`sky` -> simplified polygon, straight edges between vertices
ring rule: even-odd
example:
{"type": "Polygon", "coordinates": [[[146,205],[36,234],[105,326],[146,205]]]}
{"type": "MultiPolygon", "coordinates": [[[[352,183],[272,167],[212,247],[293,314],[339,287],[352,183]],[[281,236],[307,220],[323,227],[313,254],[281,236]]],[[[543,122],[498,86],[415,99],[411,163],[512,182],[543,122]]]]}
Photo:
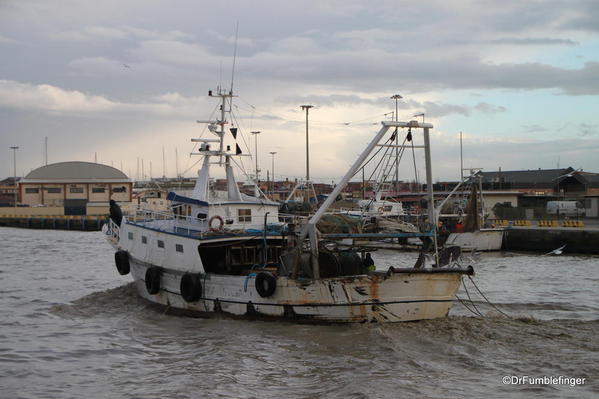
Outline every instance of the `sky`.
{"type": "MultiPolygon", "coordinates": [[[[235,124],[243,134],[236,140],[245,152],[256,147],[250,131],[258,131],[258,159],[262,179],[271,168],[274,153],[276,179],[305,176],[305,114],[299,105],[314,104],[309,115],[311,176],[315,182],[338,181],[395,108],[393,94],[400,94],[398,118],[404,121],[423,118],[434,125],[431,136],[434,180],[457,180],[460,174],[459,132],[463,135],[463,166],[492,171],[568,167],[599,173],[599,2],[595,0],[531,1],[320,1],[316,2],[164,0],[95,1],[57,0],[0,0],[0,178],[13,175],[13,146],[17,146],[17,175],[21,176],[44,164],[44,139],[48,137],[48,163],[76,160],[95,161],[114,166],[136,179],[143,161],[145,176],[195,175],[198,164],[190,138],[211,135],[197,120],[206,120],[216,111],[216,100],[207,96],[208,90],[231,87],[233,56],[236,51],[233,85],[235,124]]],[[[399,178],[409,181],[425,173],[420,149],[403,155],[399,178]]],[[[244,170],[253,173],[253,159],[242,158],[244,170]]],[[[414,134],[416,145],[422,141],[421,135],[414,134]]]]}

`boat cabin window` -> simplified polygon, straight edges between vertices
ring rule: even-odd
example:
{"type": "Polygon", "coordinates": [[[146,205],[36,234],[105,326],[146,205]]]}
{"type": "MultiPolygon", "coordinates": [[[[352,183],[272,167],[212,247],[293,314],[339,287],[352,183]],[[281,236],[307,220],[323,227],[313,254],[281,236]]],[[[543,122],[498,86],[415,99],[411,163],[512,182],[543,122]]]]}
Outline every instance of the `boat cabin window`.
{"type": "Polygon", "coordinates": [[[165,242],[161,240],[157,240],[157,247],[159,248],[163,248],[165,247],[164,243],[165,242]]]}
{"type": "Polygon", "coordinates": [[[141,240],[141,241],[143,244],[147,244],[147,237],[142,235],[141,240]]]}
{"type": "Polygon", "coordinates": [[[238,209],[238,219],[240,223],[247,222],[251,222],[252,219],[251,214],[251,209],[238,209]]]}
{"type": "Polygon", "coordinates": [[[128,238],[129,240],[133,240],[134,238],[133,232],[128,232],[128,238]]]}
{"type": "Polygon", "coordinates": [[[387,206],[384,206],[384,211],[388,212],[393,210],[393,206],[389,205],[385,205],[387,206]]]}
{"type": "Polygon", "coordinates": [[[207,218],[207,214],[205,213],[198,213],[196,216],[197,219],[205,219],[207,218]]]}
{"type": "Polygon", "coordinates": [[[181,244],[176,244],[175,249],[176,247],[176,251],[182,253],[184,252],[183,247],[183,245],[181,244]]]}

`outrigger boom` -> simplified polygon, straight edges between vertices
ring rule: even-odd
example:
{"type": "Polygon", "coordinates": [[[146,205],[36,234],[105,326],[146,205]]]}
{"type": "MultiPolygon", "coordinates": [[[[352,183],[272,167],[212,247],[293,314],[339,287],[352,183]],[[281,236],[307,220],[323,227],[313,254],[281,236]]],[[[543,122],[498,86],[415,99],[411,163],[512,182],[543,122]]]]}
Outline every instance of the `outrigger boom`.
{"type": "MultiPolygon", "coordinates": [[[[423,129],[426,173],[428,212],[428,220],[431,227],[435,249],[435,256],[438,261],[438,256],[436,236],[436,226],[433,222],[435,219],[435,211],[433,197],[430,144],[429,129],[433,129],[433,125],[429,123],[421,123],[414,120],[409,122],[393,121],[383,121],[381,128],[340,181],[332,192],[325,201],[302,229],[299,238],[300,243],[309,237],[310,245],[311,259],[315,278],[319,278],[320,274],[319,270],[318,253],[318,240],[316,226],[325,213],[358,170],[389,129],[394,127],[399,128],[410,128],[423,129]]],[[[299,261],[294,264],[294,271],[293,276],[296,277],[299,272],[299,261]]]]}

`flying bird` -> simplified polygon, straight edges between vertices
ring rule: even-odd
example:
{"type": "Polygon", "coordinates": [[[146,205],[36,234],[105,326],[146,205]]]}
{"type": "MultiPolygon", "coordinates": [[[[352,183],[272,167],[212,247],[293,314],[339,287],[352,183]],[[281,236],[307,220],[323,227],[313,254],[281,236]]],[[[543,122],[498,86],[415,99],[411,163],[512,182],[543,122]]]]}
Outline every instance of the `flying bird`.
{"type": "Polygon", "coordinates": [[[549,252],[543,255],[546,255],[544,256],[551,255],[560,255],[562,254],[564,249],[567,246],[565,245],[561,247],[549,252]]]}
{"type": "Polygon", "coordinates": [[[122,66],[126,68],[130,68],[130,66],[126,64],[123,63],[122,66]]]}

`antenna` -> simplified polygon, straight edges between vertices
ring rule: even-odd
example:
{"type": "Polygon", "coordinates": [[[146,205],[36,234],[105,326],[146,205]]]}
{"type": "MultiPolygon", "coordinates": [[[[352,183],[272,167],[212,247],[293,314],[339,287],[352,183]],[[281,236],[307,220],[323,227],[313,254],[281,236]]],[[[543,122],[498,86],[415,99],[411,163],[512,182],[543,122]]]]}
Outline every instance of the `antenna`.
{"type": "Polygon", "coordinates": [[[162,149],[163,161],[163,180],[166,176],[165,175],[165,150],[163,145],[162,149]]]}
{"type": "Polygon", "coordinates": [[[48,163],[48,137],[46,136],[45,135],[44,153],[44,162],[46,166],[48,163]]]}
{"type": "Polygon", "coordinates": [[[175,148],[175,155],[176,177],[179,178],[179,174],[178,157],[178,150],[176,146],[175,148]]]}
{"type": "Polygon", "coordinates": [[[235,38],[235,42],[233,60],[232,70],[231,83],[230,94],[232,94],[233,93],[234,77],[235,70],[236,58],[238,39],[238,33],[239,21],[236,22],[235,38]]]}

